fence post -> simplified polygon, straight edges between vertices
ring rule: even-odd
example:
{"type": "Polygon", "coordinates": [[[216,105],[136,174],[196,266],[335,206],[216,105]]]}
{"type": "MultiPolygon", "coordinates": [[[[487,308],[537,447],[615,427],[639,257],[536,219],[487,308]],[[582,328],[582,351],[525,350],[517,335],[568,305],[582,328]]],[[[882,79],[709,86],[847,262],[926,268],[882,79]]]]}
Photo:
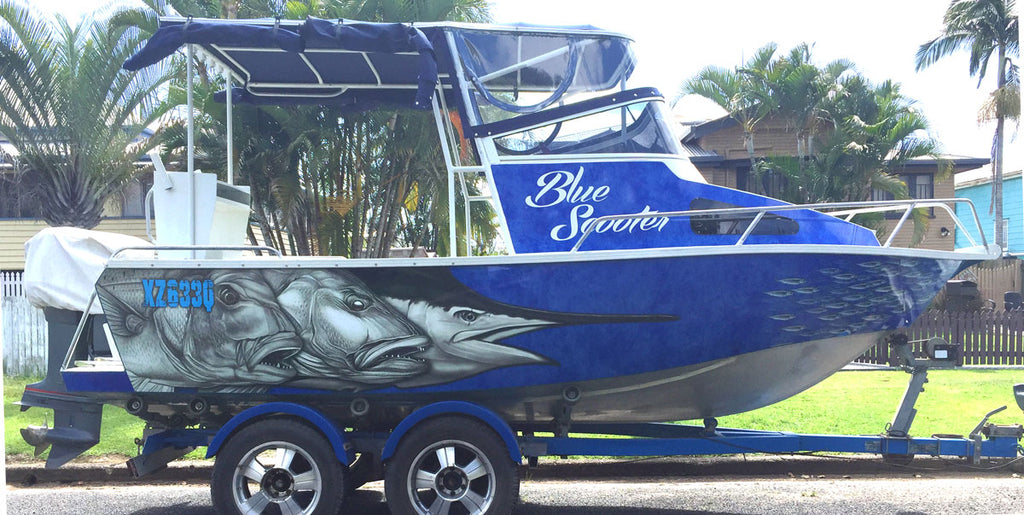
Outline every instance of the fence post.
{"type": "Polygon", "coordinates": [[[2,313],[3,373],[7,375],[22,376],[44,375],[46,371],[48,334],[46,321],[43,311],[31,305],[25,295],[22,271],[0,272],[0,311],[2,313]]]}

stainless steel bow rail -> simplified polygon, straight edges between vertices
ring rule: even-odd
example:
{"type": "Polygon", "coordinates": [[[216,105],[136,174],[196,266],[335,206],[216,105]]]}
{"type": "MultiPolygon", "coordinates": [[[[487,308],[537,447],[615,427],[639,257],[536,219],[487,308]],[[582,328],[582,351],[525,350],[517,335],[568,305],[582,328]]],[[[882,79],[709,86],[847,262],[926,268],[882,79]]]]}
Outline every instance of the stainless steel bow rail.
{"type": "Polygon", "coordinates": [[[966,204],[970,210],[978,233],[981,239],[981,247],[987,247],[987,241],[974,205],[969,199],[956,198],[952,199],[904,200],[828,203],[802,204],[791,204],[772,206],[746,207],[694,210],[638,213],[610,215],[594,218],[569,252],[577,252],[586,239],[602,224],[623,220],[632,220],[658,218],[699,217],[708,217],[738,215],[754,215],[735,245],[743,245],[766,215],[791,211],[814,210],[848,221],[857,215],[870,213],[902,211],[901,217],[882,247],[890,247],[895,237],[903,228],[915,209],[922,208],[939,208],[949,214],[957,228],[963,231],[971,246],[980,246],[949,204],[966,204]]]}

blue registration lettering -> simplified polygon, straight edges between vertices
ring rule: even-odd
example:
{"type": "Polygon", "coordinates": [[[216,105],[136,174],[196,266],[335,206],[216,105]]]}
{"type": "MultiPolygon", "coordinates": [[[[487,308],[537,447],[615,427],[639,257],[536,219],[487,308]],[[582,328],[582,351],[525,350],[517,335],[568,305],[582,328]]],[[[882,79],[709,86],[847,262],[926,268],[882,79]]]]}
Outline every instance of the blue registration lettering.
{"type": "Polygon", "coordinates": [[[179,303],[180,307],[190,307],[190,282],[184,280],[179,282],[179,303]]]}
{"type": "Polygon", "coordinates": [[[202,288],[203,304],[207,312],[211,312],[214,305],[214,284],[212,280],[207,280],[202,283],[202,288]]]}
{"type": "Polygon", "coordinates": [[[192,294],[191,301],[191,306],[197,308],[203,306],[203,283],[198,280],[193,280],[191,283],[192,294]]]}
{"type": "Polygon", "coordinates": [[[154,280],[150,279],[142,279],[142,285],[144,289],[144,295],[143,306],[151,307],[155,307],[154,296],[154,280]]]}
{"type": "Polygon", "coordinates": [[[169,307],[177,307],[179,298],[178,297],[178,285],[177,281],[172,279],[166,281],[167,293],[167,297],[166,302],[169,307]]]}
{"type": "Polygon", "coordinates": [[[166,281],[162,279],[156,279],[155,282],[156,291],[155,300],[155,307],[166,307],[165,296],[164,298],[165,293],[166,281]]]}

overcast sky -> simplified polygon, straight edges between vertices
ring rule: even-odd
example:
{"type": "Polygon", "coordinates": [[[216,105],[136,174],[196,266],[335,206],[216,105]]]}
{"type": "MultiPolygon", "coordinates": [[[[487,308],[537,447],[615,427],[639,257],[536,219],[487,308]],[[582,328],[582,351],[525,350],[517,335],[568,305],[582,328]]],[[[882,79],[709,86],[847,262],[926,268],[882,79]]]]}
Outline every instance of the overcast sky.
{"type": "MultiPolygon", "coordinates": [[[[627,0],[491,0],[495,22],[527,22],[545,24],[588,24],[631,35],[640,61],[631,86],[657,86],[669,100],[675,97],[682,83],[708,64],[732,68],[769,41],[777,43],[783,52],[802,42],[814,43],[813,56],[818,65],[842,57],[853,61],[864,75],[876,82],[889,79],[902,83],[902,93],[915,100],[932,125],[932,132],[946,153],[976,157],[989,157],[994,125],[978,126],[977,110],[995,84],[994,72],[977,88],[978,80],[968,75],[967,54],[956,54],[921,72],[914,72],[914,54],[919,45],[938,34],[947,0],[863,0],[842,2],[817,0],[719,0],[715,1],[627,0]]],[[[48,12],[60,12],[71,19],[111,2],[100,0],[33,0],[33,5],[48,12]]],[[[1023,146],[1018,139],[1008,143],[1006,171],[1021,168],[1023,146]]],[[[683,116],[701,117],[689,103],[680,106],[683,116]]]]}

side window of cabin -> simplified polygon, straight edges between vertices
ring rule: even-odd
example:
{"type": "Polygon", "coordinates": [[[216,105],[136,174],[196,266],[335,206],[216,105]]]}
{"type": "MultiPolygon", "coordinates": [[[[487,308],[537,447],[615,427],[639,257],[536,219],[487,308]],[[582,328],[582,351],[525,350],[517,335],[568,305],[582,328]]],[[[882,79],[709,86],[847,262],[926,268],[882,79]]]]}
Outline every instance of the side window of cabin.
{"type": "MultiPolygon", "coordinates": [[[[690,217],[691,230],[697,235],[742,235],[756,216],[756,213],[739,213],[735,214],[719,214],[702,216],[694,215],[690,217]]],[[[751,235],[789,235],[796,234],[799,230],[799,224],[790,218],[768,213],[758,223],[751,235]]],[[[742,207],[710,199],[698,198],[691,202],[689,210],[728,209],[742,207]]]]}

